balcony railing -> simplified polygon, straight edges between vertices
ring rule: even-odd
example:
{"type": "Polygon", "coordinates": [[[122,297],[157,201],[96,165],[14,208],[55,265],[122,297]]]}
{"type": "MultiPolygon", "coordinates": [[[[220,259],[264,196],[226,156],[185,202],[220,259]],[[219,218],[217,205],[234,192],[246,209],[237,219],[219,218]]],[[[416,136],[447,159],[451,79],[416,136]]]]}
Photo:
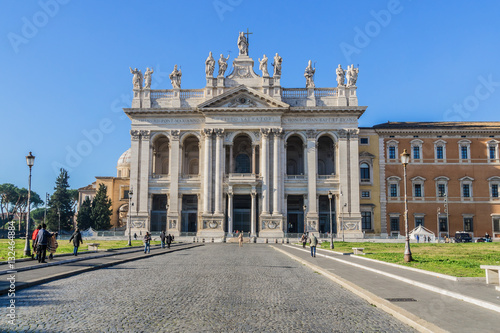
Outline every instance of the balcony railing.
{"type": "Polygon", "coordinates": [[[286,175],[286,179],[289,180],[306,180],[307,178],[307,176],[305,175],[286,175]]]}
{"type": "Polygon", "coordinates": [[[318,175],[317,178],[319,180],[334,180],[338,179],[338,175],[337,175],[331,174],[333,175],[318,175]]]}

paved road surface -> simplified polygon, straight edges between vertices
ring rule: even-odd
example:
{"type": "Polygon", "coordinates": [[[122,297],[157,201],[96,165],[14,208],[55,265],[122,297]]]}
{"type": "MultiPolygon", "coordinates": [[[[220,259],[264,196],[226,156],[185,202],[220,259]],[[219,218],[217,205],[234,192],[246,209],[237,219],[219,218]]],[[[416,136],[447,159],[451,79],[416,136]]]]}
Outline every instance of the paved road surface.
{"type": "Polygon", "coordinates": [[[266,245],[247,245],[241,248],[234,244],[207,244],[207,245],[127,263],[86,273],[22,290],[16,293],[17,326],[13,327],[6,323],[7,296],[0,297],[0,331],[57,332],[285,332],[414,332],[411,328],[334,283],[266,245]]]}

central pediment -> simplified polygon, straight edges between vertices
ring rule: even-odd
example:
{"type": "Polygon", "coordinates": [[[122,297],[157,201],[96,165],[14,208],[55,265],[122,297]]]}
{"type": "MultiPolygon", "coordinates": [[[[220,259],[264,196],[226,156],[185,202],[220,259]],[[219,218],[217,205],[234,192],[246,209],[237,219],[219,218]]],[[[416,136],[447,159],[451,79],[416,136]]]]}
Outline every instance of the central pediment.
{"type": "Polygon", "coordinates": [[[267,110],[272,109],[281,110],[290,108],[288,104],[273,98],[256,90],[243,85],[241,85],[231,89],[220,95],[198,105],[199,112],[200,111],[243,110],[267,110]]]}

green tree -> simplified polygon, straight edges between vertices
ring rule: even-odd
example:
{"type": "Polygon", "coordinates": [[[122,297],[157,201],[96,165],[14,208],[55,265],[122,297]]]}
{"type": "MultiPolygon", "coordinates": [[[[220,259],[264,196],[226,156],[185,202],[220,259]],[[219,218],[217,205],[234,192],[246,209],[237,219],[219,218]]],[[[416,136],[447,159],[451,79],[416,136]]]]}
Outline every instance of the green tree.
{"type": "Polygon", "coordinates": [[[35,227],[39,224],[42,224],[43,222],[45,210],[45,208],[37,208],[31,211],[31,219],[33,220],[33,224],[35,227]]]}
{"type": "Polygon", "coordinates": [[[6,222],[11,221],[12,217],[10,213],[10,207],[11,203],[14,199],[16,197],[18,188],[14,185],[9,183],[0,184],[0,206],[1,218],[2,226],[4,226],[6,222]]]}
{"type": "Polygon", "coordinates": [[[92,209],[92,204],[89,197],[87,197],[83,202],[78,212],[77,219],[77,223],[78,227],[82,230],[86,230],[93,225],[91,217],[92,209]]]}
{"type": "Polygon", "coordinates": [[[58,230],[59,226],[59,218],[60,220],[60,226],[62,230],[71,230],[73,227],[73,221],[74,211],[72,205],[72,199],[68,181],[69,177],[68,173],[65,169],[61,168],[60,173],[56,180],[56,185],[54,188],[55,191],[50,198],[49,202],[49,206],[47,214],[47,225],[50,230],[58,230]]]}
{"type": "Polygon", "coordinates": [[[99,188],[93,201],[92,202],[91,221],[92,219],[94,229],[99,230],[106,230],[111,228],[111,219],[112,211],[111,206],[112,204],[111,199],[108,198],[107,193],[107,188],[104,184],[100,184],[99,188]]]}

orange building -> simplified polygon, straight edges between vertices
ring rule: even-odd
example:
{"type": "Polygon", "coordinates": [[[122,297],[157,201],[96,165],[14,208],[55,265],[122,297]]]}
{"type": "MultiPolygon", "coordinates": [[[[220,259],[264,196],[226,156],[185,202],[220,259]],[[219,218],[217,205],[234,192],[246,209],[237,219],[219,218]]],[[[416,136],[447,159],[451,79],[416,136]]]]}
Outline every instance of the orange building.
{"type": "Polygon", "coordinates": [[[410,161],[407,167],[407,186],[409,231],[421,224],[435,233],[439,230],[440,237],[447,235],[453,237],[456,231],[467,231],[475,237],[484,236],[486,232],[500,239],[500,200],[499,196],[500,176],[499,144],[500,132],[500,122],[389,122],[372,127],[379,134],[379,144],[381,228],[382,234],[386,230],[390,235],[405,234],[404,213],[404,189],[403,168],[400,155],[405,149],[410,153],[410,161]]]}

